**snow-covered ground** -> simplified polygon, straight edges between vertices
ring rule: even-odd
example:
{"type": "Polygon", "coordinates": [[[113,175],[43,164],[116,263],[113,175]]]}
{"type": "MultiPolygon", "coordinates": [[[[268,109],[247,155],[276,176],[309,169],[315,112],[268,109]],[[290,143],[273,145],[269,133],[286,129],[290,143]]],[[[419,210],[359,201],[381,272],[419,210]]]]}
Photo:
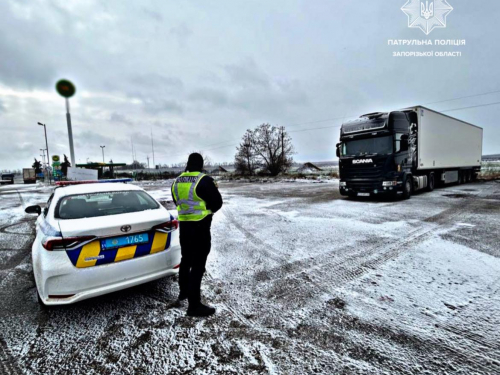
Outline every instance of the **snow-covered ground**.
{"type": "MultiPolygon", "coordinates": [[[[203,288],[204,297],[218,309],[216,316],[206,319],[186,318],[184,309],[171,305],[178,292],[175,279],[169,278],[67,307],[45,310],[37,305],[29,255],[34,219],[23,214],[22,207],[47,200],[51,188],[17,185],[0,188],[0,372],[22,373],[149,374],[156,373],[233,374],[500,374],[500,184],[494,181],[456,186],[416,195],[407,201],[348,200],[339,196],[336,179],[325,184],[287,181],[264,183],[220,182],[225,205],[214,217],[212,238],[213,244],[203,288]]],[[[143,184],[151,194],[162,201],[170,199],[170,181],[143,184]]]]}

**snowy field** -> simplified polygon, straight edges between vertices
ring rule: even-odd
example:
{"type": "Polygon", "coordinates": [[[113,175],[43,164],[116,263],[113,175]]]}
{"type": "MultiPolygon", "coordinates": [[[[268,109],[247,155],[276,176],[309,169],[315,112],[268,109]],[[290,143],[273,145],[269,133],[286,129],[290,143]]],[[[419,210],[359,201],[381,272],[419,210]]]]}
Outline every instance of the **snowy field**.
{"type": "MultiPolygon", "coordinates": [[[[213,244],[203,288],[204,298],[217,308],[217,315],[208,319],[186,318],[184,308],[172,307],[178,292],[177,279],[169,278],[65,307],[44,310],[37,304],[30,255],[35,217],[24,215],[23,206],[46,202],[51,190],[45,187],[14,185],[0,187],[0,374],[24,374],[312,374],[500,374],[500,182],[493,181],[454,186],[416,195],[407,201],[373,200],[354,201],[338,196],[338,181],[324,183],[302,182],[257,183],[220,182],[225,205],[214,217],[212,238],[213,244]]],[[[170,199],[169,182],[143,184],[152,195],[161,200],[170,199]]]]}

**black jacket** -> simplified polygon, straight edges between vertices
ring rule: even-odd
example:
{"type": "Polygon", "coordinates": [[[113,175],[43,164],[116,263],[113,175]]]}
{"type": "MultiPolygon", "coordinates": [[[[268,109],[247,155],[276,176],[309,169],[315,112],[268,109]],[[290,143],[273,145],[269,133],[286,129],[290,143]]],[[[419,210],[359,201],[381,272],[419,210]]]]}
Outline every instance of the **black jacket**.
{"type": "MultiPolygon", "coordinates": [[[[218,211],[223,205],[223,201],[220,193],[213,178],[207,176],[203,176],[199,182],[196,188],[196,193],[199,197],[205,201],[207,208],[214,213],[218,211]]],[[[177,202],[172,190],[172,196],[175,204],[177,202]]]]}

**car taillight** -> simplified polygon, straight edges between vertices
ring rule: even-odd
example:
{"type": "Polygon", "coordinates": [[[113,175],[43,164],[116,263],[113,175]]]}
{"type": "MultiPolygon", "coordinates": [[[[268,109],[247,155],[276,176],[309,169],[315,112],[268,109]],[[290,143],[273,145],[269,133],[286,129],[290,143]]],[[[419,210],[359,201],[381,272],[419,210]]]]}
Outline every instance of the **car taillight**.
{"type": "Polygon", "coordinates": [[[179,226],[179,224],[178,220],[174,219],[167,222],[154,226],[152,229],[155,230],[165,233],[171,232],[177,230],[179,226]]]}
{"type": "Polygon", "coordinates": [[[96,237],[94,236],[80,236],[78,237],[64,237],[66,238],[58,237],[48,237],[42,242],[42,246],[47,250],[51,251],[58,250],[64,250],[70,248],[74,248],[86,242],[90,241],[96,237]]]}

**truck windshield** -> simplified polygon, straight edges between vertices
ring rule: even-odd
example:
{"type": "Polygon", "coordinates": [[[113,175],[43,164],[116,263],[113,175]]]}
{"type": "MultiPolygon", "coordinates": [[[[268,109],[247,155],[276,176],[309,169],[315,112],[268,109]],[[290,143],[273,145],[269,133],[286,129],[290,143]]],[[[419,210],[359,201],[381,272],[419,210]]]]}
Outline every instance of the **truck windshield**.
{"type": "Polygon", "coordinates": [[[393,140],[392,136],[386,136],[382,137],[379,137],[348,141],[342,143],[341,152],[342,156],[353,156],[367,154],[389,154],[393,152],[393,140]]]}

